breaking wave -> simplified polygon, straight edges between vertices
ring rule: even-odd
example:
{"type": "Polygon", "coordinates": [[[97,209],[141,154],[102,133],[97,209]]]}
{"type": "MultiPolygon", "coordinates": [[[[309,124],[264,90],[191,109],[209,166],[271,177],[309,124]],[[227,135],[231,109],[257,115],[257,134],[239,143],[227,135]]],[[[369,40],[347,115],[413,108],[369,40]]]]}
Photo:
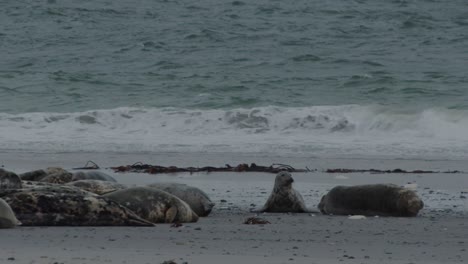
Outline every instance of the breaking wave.
{"type": "Polygon", "coordinates": [[[34,113],[14,114],[0,113],[0,149],[11,150],[42,151],[155,152],[185,151],[190,152],[267,152],[279,154],[332,155],[388,155],[400,157],[432,157],[455,158],[468,156],[468,112],[461,110],[433,109],[411,112],[397,111],[375,106],[343,105],[341,106],[320,106],[289,108],[272,106],[247,109],[215,110],[194,110],[171,108],[121,108],[70,113],[34,113]]]}

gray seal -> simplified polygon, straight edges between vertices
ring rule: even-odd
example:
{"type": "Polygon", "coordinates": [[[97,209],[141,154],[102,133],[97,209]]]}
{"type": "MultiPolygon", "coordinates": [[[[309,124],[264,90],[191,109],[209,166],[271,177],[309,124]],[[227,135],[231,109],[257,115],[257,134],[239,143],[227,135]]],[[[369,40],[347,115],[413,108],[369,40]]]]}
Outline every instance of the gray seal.
{"type": "Polygon", "coordinates": [[[149,187],[132,187],[102,195],[106,198],[121,204],[133,211],[142,218],[154,223],[172,223],[195,222],[198,220],[197,214],[193,212],[189,205],[180,199],[173,195],[161,190],[149,187]]]}
{"type": "Polygon", "coordinates": [[[323,214],[347,215],[386,216],[403,216],[407,217],[416,216],[421,209],[423,208],[424,204],[414,191],[397,186],[393,184],[373,184],[371,185],[343,186],[337,186],[330,190],[327,194],[322,197],[318,207],[323,214]]]}
{"type": "Polygon", "coordinates": [[[0,168],[0,189],[15,189],[20,188],[22,187],[22,183],[21,179],[18,175],[14,173],[0,168]]]}
{"type": "Polygon", "coordinates": [[[72,174],[66,170],[62,168],[58,167],[50,167],[46,169],[46,176],[41,178],[39,181],[42,182],[59,184],[63,184],[71,181],[72,179],[72,174]]]}
{"type": "Polygon", "coordinates": [[[36,170],[23,173],[19,175],[22,180],[25,181],[39,181],[45,177],[47,176],[47,172],[41,169],[40,170],[36,170]]]}
{"type": "Polygon", "coordinates": [[[0,198],[0,228],[12,228],[16,226],[21,224],[16,217],[13,211],[9,205],[4,200],[0,198]]]}
{"type": "Polygon", "coordinates": [[[66,184],[66,186],[72,186],[100,195],[127,188],[127,186],[115,182],[98,180],[77,180],[79,181],[74,181],[66,184]]]}
{"type": "Polygon", "coordinates": [[[117,182],[113,177],[105,173],[99,171],[95,171],[93,170],[91,171],[80,171],[73,173],[72,180],[72,181],[85,180],[97,180],[106,181],[117,182]]]}
{"type": "Polygon", "coordinates": [[[215,204],[211,201],[207,194],[198,188],[179,183],[155,183],[147,185],[150,187],[160,189],[176,196],[187,203],[197,215],[203,217],[208,216],[212,209],[215,204]]]}
{"type": "Polygon", "coordinates": [[[294,181],[290,173],[285,171],[281,171],[276,175],[274,187],[266,203],[260,212],[278,212],[284,213],[286,212],[299,213],[312,212],[306,208],[304,201],[302,197],[298,191],[291,187],[294,181]]]}
{"type": "Polygon", "coordinates": [[[139,217],[133,212],[127,208],[115,202],[96,195],[89,195],[84,191],[71,188],[60,189],[60,187],[55,187],[45,186],[45,187],[33,189],[24,189],[8,192],[2,192],[2,197],[10,206],[24,226],[153,226],[153,224],[139,217]]]}

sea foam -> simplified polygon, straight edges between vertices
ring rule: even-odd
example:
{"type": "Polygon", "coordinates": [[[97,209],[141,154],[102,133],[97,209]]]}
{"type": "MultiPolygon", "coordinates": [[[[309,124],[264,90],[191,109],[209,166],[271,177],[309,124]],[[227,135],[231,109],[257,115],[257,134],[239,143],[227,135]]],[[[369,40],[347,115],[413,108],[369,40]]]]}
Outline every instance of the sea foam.
{"type": "Polygon", "coordinates": [[[289,108],[272,106],[247,109],[213,110],[194,110],[171,108],[121,108],[70,113],[48,113],[0,114],[0,149],[40,151],[111,151],[134,152],[161,151],[227,152],[271,152],[280,154],[335,155],[389,155],[405,157],[420,156],[454,158],[468,156],[468,114],[462,110],[431,109],[415,112],[400,112],[372,106],[343,105],[341,106],[320,106],[289,108]]]}

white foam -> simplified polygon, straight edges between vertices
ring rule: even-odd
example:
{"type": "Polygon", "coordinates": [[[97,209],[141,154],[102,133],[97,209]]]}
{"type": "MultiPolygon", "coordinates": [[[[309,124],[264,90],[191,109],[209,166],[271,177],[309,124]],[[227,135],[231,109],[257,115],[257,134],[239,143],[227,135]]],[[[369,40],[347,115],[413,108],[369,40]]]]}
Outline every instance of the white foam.
{"type": "Polygon", "coordinates": [[[71,113],[38,113],[12,114],[0,113],[0,149],[70,151],[111,151],[134,152],[159,151],[244,152],[259,152],[313,154],[319,155],[336,154],[415,156],[468,157],[468,116],[466,112],[453,110],[433,109],[412,113],[401,113],[376,107],[345,105],[343,106],[322,106],[295,108],[263,107],[248,109],[218,110],[192,110],[169,108],[122,108],[71,113]]]}

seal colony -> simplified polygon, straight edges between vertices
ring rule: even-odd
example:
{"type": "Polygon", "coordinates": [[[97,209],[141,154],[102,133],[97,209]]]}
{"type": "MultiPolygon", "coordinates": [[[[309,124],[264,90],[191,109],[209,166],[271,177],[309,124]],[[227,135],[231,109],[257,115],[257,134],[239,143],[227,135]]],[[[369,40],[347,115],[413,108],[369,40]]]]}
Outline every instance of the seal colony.
{"type": "MultiPolygon", "coordinates": [[[[98,171],[82,171],[71,173],[61,168],[48,168],[44,170],[37,170],[18,175],[0,168],[0,227],[4,228],[13,227],[21,223],[26,226],[114,226],[118,225],[151,226],[157,223],[172,223],[195,222],[202,216],[208,216],[214,205],[206,193],[197,188],[179,183],[154,183],[144,187],[129,187],[119,183],[111,176],[98,171]]],[[[322,197],[318,207],[323,214],[348,215],[416,216],[424,204],[414,191],[390,184],[346,186],[337,186],[322,197]]],[[[276,175],[273,189],[266,202],[259,212],[291,213],[316,212],[307,208],[301,195],[292,185],[294,180],[289,172],[281,171],[276,175]]]]}
{"type": "MultiPolygon", "coordinates": [[[[0,169],[0,228],[11,228],[21,223],[25,226],[152,226],[156,223],[173,223],[194,222],[198,221],[198,216],[187,203],[175,196],[159,189],[148,187],[141,187],[129,188],[125,185],[119,183],[111,176],[98,171],[82,171],[71,173],[61,168],[54,167],[43,170],[37,170],[24,173],[19,176],[12,172],[0,169]]],[[[187,196],[194,200],[195,204],[209,203],[193,196],[194,193],[205,193],[200,190],[196,191],[189,186],[183,185],[184,190],[191,190],[192,196],[187,196]]],[[[183,190],[177,190],[183,186],[173,185],[173,191],[182,194],[183,190]]],[[[212,208],[208,205],[205,211],[206,216],[212,208]]],[[[205,200],[209,201],[207,195],[205,200]]]]}

